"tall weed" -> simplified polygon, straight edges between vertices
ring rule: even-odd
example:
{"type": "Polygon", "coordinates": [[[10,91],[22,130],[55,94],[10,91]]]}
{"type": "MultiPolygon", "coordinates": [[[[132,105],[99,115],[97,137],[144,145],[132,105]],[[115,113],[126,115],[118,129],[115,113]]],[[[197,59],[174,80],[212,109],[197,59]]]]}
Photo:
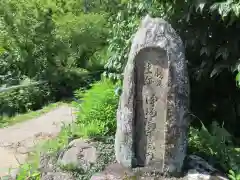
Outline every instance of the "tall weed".
{"type": "Polygon", "coordinates": [[[212,163],[216,165],[220,165],[225,171],[232,170],[236,172],[240,172],[240,154],[238,150],[234,145],[232,141],[232,137],[230,133],[223,127],[220,126],[217,122],[213,122],[209,131],[202,123],[202,127],[200,129],[190,128],[189,139],[188,138],[189,144],[189,150],[193,152],[198,152],[202,153],[206,155],[211,159],[208,160],[213,162],[212,163]]]}
{"type": "Polygon", "coordinates": [[[118,95],[115,95],[114,89],[115,85],[111,80],[105,79],[93,84],[92,88],[83,93],[80,91],[76,91],[75,98],[81,99],[82,103],[74,103],[78,110],[77,117],[77,125],[79,126],[79,130],[80,136],[84,136],[91,137],[112,135],[115,133],[116,125],[116,113],[118,102],[118,95]]]}

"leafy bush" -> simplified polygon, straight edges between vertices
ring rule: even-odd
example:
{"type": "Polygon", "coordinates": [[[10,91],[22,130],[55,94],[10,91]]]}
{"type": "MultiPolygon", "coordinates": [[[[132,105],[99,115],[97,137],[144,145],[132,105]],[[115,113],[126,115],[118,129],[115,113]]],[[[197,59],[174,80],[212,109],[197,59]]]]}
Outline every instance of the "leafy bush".
{"type": "Polygon", "coordinates": [[[100,78],[101,71],[95,71],[90,72],[85,69],[79,68],[72,68],[70,69],[66,69],[56,73],[54,74],[53,72],[52,76],[55,76],[49,83],[57,90],[54,95],[57,99],[58,100],[59,100],[64,97],[71,97],[73,96],[73,92],[81,87],[84,88],[89,88],[89,85],[96,80],[99,80],[100,78]]]}
{"type": "MultiPolygon", "coordinates": [[[[1,33],[0,38],[0,48],[5,52],[0,54],[0,84],[4,83],[13,77],[18,79],[22,76],[26,76],[37,81],[44,80],[48,82],[53,86],[60,91],[65,91],[69,94],[74,90],[82,85],[82,77],[78,73],[72,72],[78,69],[90,69],[98,70],[99,68],[103,69],[104,64],[99,67],[99,63],[94,64],[93,61],[89,64],[89,58],[98,50],[105,45],[108,34],[106,13],[94,12],[84,13],[83,5],[85,1],[65,0],[61,1],[55,0],[48,1],[34,0],[27,1],[25,0],[0,1],[0,29],[1,33]]],[[[92,79],[89,75],[87,78],[92,79]]],[[[83,82],[84,85],[89,83],[83,82]]]]}
{"type": "Polygon", "coordinates": [[[122,73],[127,60],[132,38],[139,25],[140,19],[147,13],[156,14],[162,18],[164,14],[163,11],[164,9],[162,5],[165,3],[154,1],[155,2],[139,0],[137,1],[128,0],[124,0],[118,2],[116,6],[115,12],[111,15],[109,19],[112,25],[110,32],[110,36],[111,35],[108,39],[109,45],[108,52],[109,56],[108,61],[106,65],[107,73],[108,76],[114,79],[118,79],[123,78],[118,74],[122,73]]]}
{"type": "Polygon", "coordinates": [[[29,110],[35,110],[40,108],[45,104],[51,100],[55,100],[52,96],[52,91],[48,84],[39,84],[39,85],[24,87],[11,90],[0,93],[0,115],[6,115],[10,116],[15,114],[16,113],[23,113],[28,111],[29,110]]]}
{"type": "Polygon", "coordinates": [[[107,47],[108,46],[104,47],[103,48],[98,50],[90,57],[88,67],[89,70],[104,70],[104,67],[107,62],[108,58],[107,47]]]}
{"type": "MultiPolygon", "coordinates": [[[[120,79],[125,65],[130,47],[132,36],[139,24],[139,20],[147,13],[155,17],[161,17],[169,21],[177,32],[181,37],[186,47],[186,58],[188,61],[188,65],[191,84],[191,97],[192,101],[191,106],[191,110],[201,119],[206,120],[203,124],[210,125],[213,119],[217,119],[219,123],[225,122],[225,126],[228,131],[232,132],[234,136],[240,137],[240,132],[237,127],[239,127],[240,123],[239,119],[240,113],[238,109],[240,98],[238,90],[236,87],[235,76],[240,71],[239,60],[239,38],[238,27],[240,20],[239,7],[239,2],[235,0],[225,0],[221,1],[211,0],[192,1],[188,0],[168,1],[160,1],[130,0],[114,1],[104,0],[98,9],[103,9],[109,13],[110,35],[108,39],[109,46],[106,67],[106,75],[115,79],[120,79]]],[[[236,78],[237,84],[240,81],[239,74],[236,78]]]]}
{"type": "Polygon", "coordinates": [[[118,96],[114,92],[115,85],[111,80],[105,79],[93,84],[92,88],[83,93],[80,91],[76,91],[76,98],[82,101],[82,103],[76,103],[76,107],[78,108],[77,119],[77,123],[80,129],[79,130],[80,136],[86,136],[91,137],[112,135],[115,133],[116,125],[116,111],[118,104],[118,96]]]}
{"type": "Polygon", "coordinates": [[[192,128],[193,127],[190,128],[189,141],[189,150],[195,153],[198,152],[202,153],[208,156],[208,160],[212,163],[216,165],[220,165],[226,172],[230,170],[232,170],[235,172],[240,172],[240,162],[239,149],[235,148],[233,143],[231,134],[227,132],[224,128],[219,126],[218,123],[214,122],[213,121],[210,132],[202,123],[202,126],[200,130],[192,128]]]}
{"type": "MultiPolygon", "coordinates": [[[[236,87],[235,77],[240,69],[239,62],[240,55],[239,50],[240,46],[239,41],[240,38],[237,27],[240,22],[239,5],[239,1],[235,0],[224,0],[220,1],[214,0],[207,0],[195,1],[185,0],[187,1],[179,0],[177,1],[165,1],[166,7],[168,7],[168,19],[176,30],[177,30],[184,42],[186,49],[186,56],[188,60],[188,65],[191,84],[191,104],[193,113],[203,120],[205,125],[209,125],[212,123],[212,119],[216,119],[220,124],[225,121],[225,128],[235,136],[240,137],[240,132],[238,128],[240,124],[238,107],[240,96],[238,88],[236,87]]],[[[238,82],[239,75],[236,79],[238,82]]]]}

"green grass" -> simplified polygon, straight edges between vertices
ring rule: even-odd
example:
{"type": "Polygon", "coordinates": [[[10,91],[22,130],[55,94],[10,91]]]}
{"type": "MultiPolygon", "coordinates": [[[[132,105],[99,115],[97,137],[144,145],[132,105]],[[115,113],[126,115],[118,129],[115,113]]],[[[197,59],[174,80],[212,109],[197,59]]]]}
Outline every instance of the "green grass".
{"type": "MultiPolygon", "coordinates": [[[[63,126],[57,137],[48,140],[44,140],[35,146],[35,150],[29,154],[27,167],[28,165],[38,173],[38,169],[40,160],[40,154],[44,152],[52,153],[53,157],[57,156],[60,150],[64,149],[73,138],[84,138],[97,140],[101,145],[99,137],[103,138],[110,135],[114,138],[116,119],[116,111],[118,100],[114,93],[114,89],[115,85],[106,81],[102,81],[94,84],[92,88],[83,93],[81,90],[77,91],[75,95],[78,100],[82,99],[82,103],[74,102],[73,104],[77,110],[77,118],[74,124],[63,126]]],[[[188,153],[193,154],[205,155],[206,158],[210,158],[216,167],[220,167],[220,169],[227,173],[229,170],[229,177],[231,176],[233,180],[239,180],[240,160],[240,148],[235,146],[235,145],[232,141],[232,135],[225,129],[214,121],[211,126],[207,129],[202,123],[202,127],[198,129],[190,127],[189,137],[188,142],[189,142],[188,153]]],[[[114,151],[114,141],[111,141],[110,148],[103,143],[99,151],[102,153],[97,163],[85,174],[78,174],[78,179],[87,180],[95,173],[102,169],[106,163],[111,161],[111,156],[115,160],[114,151]],[[107,152],[106,149],[111,149],[112,151],[107,152]]],[[[52,104],[40,111],[47,112],[59,104],[52,104]]],[[[23,172],[22,179],[27,179],[23,172]]],[[[22,171],[27,173],[27,170],[22,171]]]]}
{"type": "Polygon", "coordinates": [[[71,126],[69,125],[64,125],[59,133],[57,137],[51,139],[45,140],[43,140],[39,142],[36,145],[33,151],[28,154],[28,157],[26,162],[34,169],[36,170],[39,166],[40,158],[41,153],[43,152],[47,153],[46,152],[53,154],[53,155],[68,144],[68,139],[70,135],[71,137],[71,126]]]}
{"type": "Polygon", "coordinates": [[[30,111],[26,113],[22,114],[18,114],[12,117],[4,116],[0,116],[0,128],[1,128],[13,125],[17,123],[20,123],[31,119],[36,118],[44,114],[49,112],[54,109],[62,105],[66,105],[70,102],[65,101],[61,101],[61,102],[52,103],[45,106],[41,109],[36,111],[30,111]]]}
{"type": "MultiPolygon", "coordinates": [[[[66,145],[67,145],[70,132],[69,130],[70,126],[63,126],[62,129],[58,135],[58,136],[50,140],[43,140],[36,145],[33,152],[30,152],[29,154],[26,162],[20,166],[20,173],[18,179],[18,180],[22,180],[29,176],[28,171],[29,173],[30,169],[35,173],[32,174],[30,179],[32,179],[36,180],[40,179],[39,172],[37,171],[39,163],[40,157],[40,152],[55,152],[66,145]]],[[[62,105],[71,105],[71,101],[65,100],[67,101],[62,101],[54,103],[49,104],[42,108],[42,109],[35,111],[30,111],[24,114],[20,114],[13,117],[0,117],[0,127],[4,127],[8,126],[38,117],[44,114],[49,112],[54,109],[62,105]]],[[[9,171],[11,170],[10,168],[9,171]]]]}

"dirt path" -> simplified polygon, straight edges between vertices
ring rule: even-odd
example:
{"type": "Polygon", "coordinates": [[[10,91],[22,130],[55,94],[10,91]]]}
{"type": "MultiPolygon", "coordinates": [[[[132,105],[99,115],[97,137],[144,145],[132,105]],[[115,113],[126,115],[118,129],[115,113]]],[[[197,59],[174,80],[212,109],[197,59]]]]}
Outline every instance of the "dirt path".
{"type": "Polygon", "coordinates": [[[27,153],[31,151],[31,150],[38,141],[42,139],[48,139],[55,136],[60,132],[61,126],[63,122],[67,124],[71,123],[75,119],[73,111],[73,108],[66,105],[63,105],[37,118],[21,123],[6,128],[0,129],[0,177],[4,176],[8,174],[8,168],[18,168],[19,163],[23,163],[27,156],[27,153]]]}

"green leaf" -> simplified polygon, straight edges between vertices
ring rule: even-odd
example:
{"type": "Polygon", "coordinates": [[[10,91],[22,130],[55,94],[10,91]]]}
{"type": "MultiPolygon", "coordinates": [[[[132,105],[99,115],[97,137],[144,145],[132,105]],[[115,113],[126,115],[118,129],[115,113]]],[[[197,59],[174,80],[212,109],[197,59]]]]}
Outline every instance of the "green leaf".
{"type": "Polygon", "coordinates": [[[195,3],[196,11],[200,10],[201,14],[202,13],[204,8],[206,4],[206,0],[197,0],[196,5],[195,3]]]}
{"type": "Polygon", "coordinates": [[[214,67],[210,75],[211,78],[216,75],[220,73],[225,69],[229,67],[229,65],[226,61],[222,61],[214,65],[214,67]]]}
{"type": "Polygon", "coordinates": [[[236,180],[234,176],[232,175],[228,175],[228,176],[230,179],[231,180],[236,180]]]}
{"type": "Polygon", "coordinates": [[[237,180],[240,180],[240,175],[239,173],[236,177],[237,180]]]}
{"type": "Polygon", "coordinates": [[[5,52],[5,49],[2,47],[0,47],[0,55],[5,52]]]}
{"type": "Polygon", "coordinates": [[[234,170],[229,170],[229,172],[231,175],[235,175],[236,174],[232,171],[234,170]]]}
{"type": "Polygon", "coordinates": [[[213,3],[215,4],[211,5],[210,10],[212,12],[218,9],[219,5],[219,3],[213,3]]]}
{"type": "Polygon", "coordinates": [[[238,82],[239,84],[240,80],[240,72],[237,73],[239,74],[237,74],[235,79],[237,83],[238,82]]]}
{"type": "Polygon", "coordinates": [[[232,9],[233,9],[233,11],[237,17],[240,15],[240,6],[238,5],[234,5],[232,9]]]}

